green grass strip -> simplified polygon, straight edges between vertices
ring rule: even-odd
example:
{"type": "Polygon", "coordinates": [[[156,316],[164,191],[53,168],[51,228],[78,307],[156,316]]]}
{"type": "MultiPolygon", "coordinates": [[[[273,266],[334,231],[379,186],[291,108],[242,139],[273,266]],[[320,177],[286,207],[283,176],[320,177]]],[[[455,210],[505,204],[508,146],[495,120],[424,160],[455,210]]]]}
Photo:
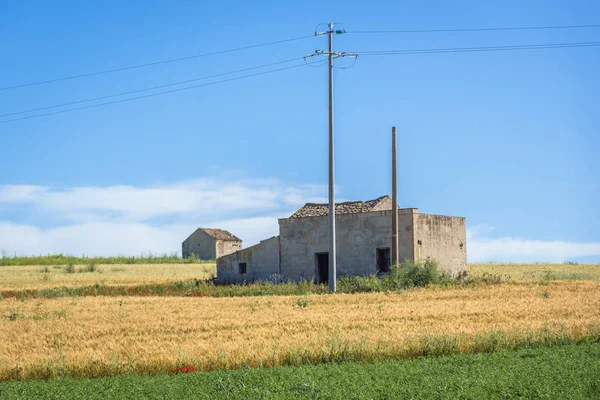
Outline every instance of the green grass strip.
{"type": "Polygon", "coordinates": [[[76,265],[103,264],[101,265],[112,264],[202,264],[207,263],[214,264],[216,260],[200,260],[194,256],[183,259],[176,252],[171,254],[151,254],[136,256],[91,257],[82,256],[82,257],[71,256],[59,254],[51,255],[8,257],[4,256],[0,257],[0,266],[20,266],[39,265],[43,266],[58,265],[67,265],[71,264],[76,265]]]}
{"type": "Polygon", "coordinates": [[[587,399],[600,398],[600,342],[585,342],[578,344],[482,354],[457,355],[444,357],[427,357],[411,360],[370,364],[348,363],[293,367],[279,367],[268,369],[248,369],[202,373],[183,373],[175,375],[147,376],[131,375],[98,379],[65,379],[49,381],[15,382],[0,384],[0,399],[107,399],[180,399],[184,398],[207,399],[391,399],[401,398],[422,399],[507,399],[519,398],[536,399],[587,399]]]}

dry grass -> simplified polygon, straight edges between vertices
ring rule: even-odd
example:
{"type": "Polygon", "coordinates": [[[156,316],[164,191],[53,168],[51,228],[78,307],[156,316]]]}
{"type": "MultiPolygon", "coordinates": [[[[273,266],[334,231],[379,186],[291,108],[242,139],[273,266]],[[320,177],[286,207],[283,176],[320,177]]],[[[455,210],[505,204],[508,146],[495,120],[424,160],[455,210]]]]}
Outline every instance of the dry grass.
{"type": "MultiPolygon", "coordinates": [[[[216,271],[215,264],[106,264],[96,266],[96,272],[78,272],[85,271],[88,265],[74,265],[75,273],[67,273],[67,265],[53,266],[0,266],[0,290],[7,291],[11,290],[42,289],[66,286],[71,287],[91,286],[97,283],[109,285],[126,285],[130,286],[157,283],[166,283],[190,279],[205,279],[215,275],[216,271]]],[[[600,264],[582,264],[578,265],[562,264],[469,264],[469,273],[474,276],[480,276],[484,273],[506,275],[514,279],[565,279],[600,280],[600,264]]]]}
{"type": "Polygon", "coordinates": [[[102,376],[126,373],[165,373],[183,365],[193,365],[202,370],[337,361],[349,359],[367,361],[463,351],[485,351],[500,345],[516,347],[525,344],[551,343],[555,337],[576,340],[591,334],[597,334],[600,321],[600,283],[587,281],[563,281],[544,284],[433,288],[420,289],[397,294],[314,295],[299,297],[209,298],[168,298],[94,297],[20,301],[13,299],[0,300],[0,380],[78,376],[102,376]]]}
{"type": "Polygon", "coordinates": [[[485,274],[497,274],[506,275],[514,279],[556,279],[571,280],[575,279],[586,280],[600,280],[600,264],[545,264],[541,263],[531,264],[502,264],[489,263],[485,264],[468,264],[469,273],[476,276],[485,274]]]}
{"type": "Polygon", "coordinates": [[[205,279],[215,275],[216,269],[215,264],[108,264],[95,266],[96,272],[87,272],[88,265],[77,265],[73,266],[75,273],[67,273],[67,265],[57,266],[0,266],[0,290],[40,289],[65,286],[87,286],[102,283],[109,285],[137,285],[153,283],[164,283],[189,279],[205,279]]]}

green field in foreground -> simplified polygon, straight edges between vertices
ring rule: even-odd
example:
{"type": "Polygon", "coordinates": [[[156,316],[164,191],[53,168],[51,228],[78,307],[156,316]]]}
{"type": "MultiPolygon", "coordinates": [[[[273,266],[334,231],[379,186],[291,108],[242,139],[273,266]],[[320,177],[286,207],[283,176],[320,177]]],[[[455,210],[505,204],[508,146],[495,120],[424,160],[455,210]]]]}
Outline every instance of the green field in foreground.
{"type": "Polygon", "coordinates": [[[587,399],[600,398],[600,343],[584,343],[582,344],[499,352],[488,354],[460,355],[437,358],[426,358],[397,362],[369,364],[351,363],[296,367],[280,367],[269,369],[245,369],[234,371],[218,371],[206,373],[183,373],[178,375],[146,376],[129,375],[102,379],[69,379],[49,381],[16,382],[0,384],[0,399],[159,399],[199,398],[204,399],[285,399],[294,398],[317,399],[362,399],[371,398],[384,399],[401,398],[424,399],[503,399],[516,398],[539,399],[587,399]]]}

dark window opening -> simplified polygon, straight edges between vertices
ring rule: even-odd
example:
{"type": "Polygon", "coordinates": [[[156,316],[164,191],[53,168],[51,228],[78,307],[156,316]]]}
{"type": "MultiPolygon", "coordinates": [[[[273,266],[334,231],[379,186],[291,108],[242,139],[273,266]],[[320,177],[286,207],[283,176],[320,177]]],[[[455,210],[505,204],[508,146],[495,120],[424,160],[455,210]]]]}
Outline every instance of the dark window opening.
{"type": "Polygon", "coordinates": [[[461,250],[463,249],[464,245],[463,243],[459,243],[461,244],[459,245],[461,250]]]}
{"type": "Polygon", "coordinates": [[[390,271],[391,261],[391,257],[390,248],[379,248],[376,249],[377,271],[386,273],[390,271]]]}
{"type": "Polygon", "coordinates": [[[421,240],[418,240],[417,243],[420,247],[422,244],[421,240]]]}
{"type": "Polygon", "coordinates": [[[239,273],[242,274],[246,274],[247,272],[247,263],[240,263],[238,264],[239,268],[239,273]]]}
{"type": "Polygon", "coordinates": [[[328,283],[329,275],[329,253],[317,253],[315,254],[317,266],[317,284],[324,284],[328,283]]]}

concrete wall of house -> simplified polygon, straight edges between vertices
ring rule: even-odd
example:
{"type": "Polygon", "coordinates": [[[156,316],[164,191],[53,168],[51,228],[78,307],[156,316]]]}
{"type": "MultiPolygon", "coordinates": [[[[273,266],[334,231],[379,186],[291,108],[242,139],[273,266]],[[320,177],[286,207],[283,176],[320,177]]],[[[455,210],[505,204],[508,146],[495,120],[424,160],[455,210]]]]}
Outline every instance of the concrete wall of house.
{"type": "Polygon", "coordinates": [[[280,273],[279,241],[279,237],[277,236],[262,241],[258,244],[251,247],[217,258],[217,282],[223,284],[229,283],[250,282],[258,280],[268,280],[271,275],[280,273]],[[240,274],[239,263],[246,263],[246,274],[240,274]]]}
{"type": "MultiPolygon", "coordinates": [[[[338,215],[336,219],[337,263],[337,276],[350,275],[365,275],[377,273],[376,249],[381,248],[391,248],[391,222],[392,210],[354,214],[338,215]]],[[[279,219],[280,237],[281,272],[286,279],[298,280],[303,279],[313,279],[318,275],[317,268],[316,253],[329,253],[328,216],[279,219]]],[[[399,217],[398,234],[400,259],[414,259],[413,217],[418,211],[414,209],[399,209],[398,213],[399,217]]]]}
{"type": "Polygon", "coordinates": [[[232,241],[216,240],[216,250],[215,259],[232,253],[242,249],[242,241],[232,241]]]}
{"type": "Polygon", "coordinates": [[[205,260],[212,260],[216,259],[216,239],[200,229],[196,231],[182,243],[182,257],[187,258],[194,254],[200,259],[205,260]]]}
{"type": "Polygon", "coordinates": [[[441,268],[455,275],[467,270],[467,260],[466,255],[467,251],[466,234],[466,219],[463,217],[456,217],[426,214],[415,214],[415,223],[414,227],[415,237],[414,241],[415,251],[415,259],[419,261],[424,261],[428,258],[436,260],[439,264],[441,268]]]}

